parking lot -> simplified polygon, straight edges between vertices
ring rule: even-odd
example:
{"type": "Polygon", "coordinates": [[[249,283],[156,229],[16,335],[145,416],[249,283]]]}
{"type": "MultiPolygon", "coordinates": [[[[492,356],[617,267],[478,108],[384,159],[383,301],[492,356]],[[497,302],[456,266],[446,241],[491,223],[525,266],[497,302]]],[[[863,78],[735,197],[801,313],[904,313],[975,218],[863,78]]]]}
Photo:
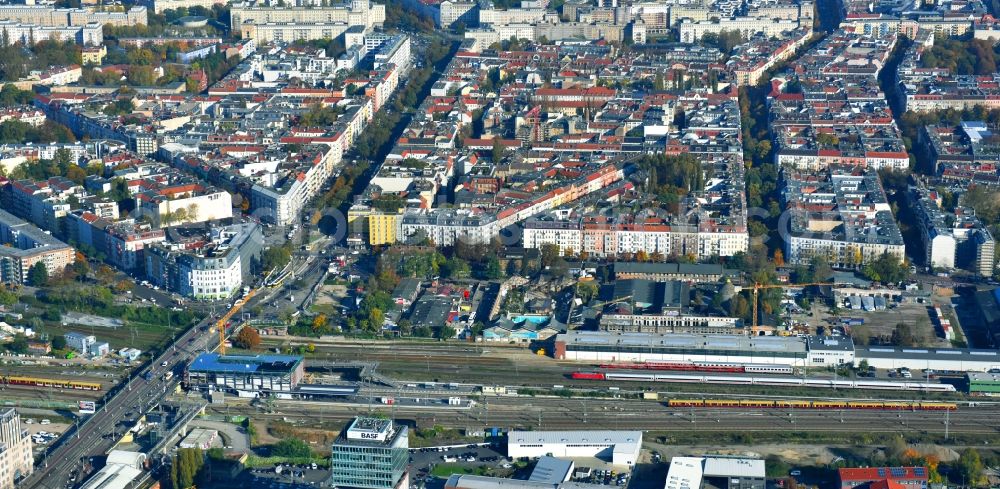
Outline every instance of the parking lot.
{"type": "Polygon", "coordinates": [[[314,470],[311,466],[283,464],[280,473],[276,472],[275,467],[256,468],[250,469],[244,472],[250,484],[256,489],[300,489],[324,486],[331,475],[327,469],[318,467],[314,470]]]}
{"type": "MultiPolygon", "coordinates": [[[[872,345],[888,342],[897,324],[906,323],[913,327],[913,334],[921,347],[951,347],[950,343],[942,338],[931,321],[930,308],[935,304],[929,301],[924,303],[908,302],[902,303],[890,302],[887,311],[873,311],[855,310],[843,308],[833,311],[825,305],[818,302],[814,304],[809,312],[791,314],[790,319],[799,323],[805,323],[810,326],[809,333],[814,334],[822,333],[827,334],[837,331],[833,326],[840,325],[840,318],[859,318],[864,320],[863,328],[870,336],[872,345]]],[[[943,308],[948,308],[946,303],[939,301],[943,308]]]]}
{"type": "Polygon", "coordinates": [[[416,484],[424,483],[430,479],[434,468],[442,464],[447,464],[455,469],[455,473],[471,473],[489,468],[497,475],[505,475],[514,473],[514,464],[501,453],[493,447],[470,445],[456,448],[440,448],[434,447],[411,449],[410,460],[410,473],[411,481],[416,484]]]}
{"type": "MultiPolygon", "coordinates": [[[[410,465],[410,477],[414,487],[432,489],[441,487],[448,474],[486,474],[504,478],[527,479],[534,467],[534,461],[509,459],[500,451],[493,447],[469,445],[461,447],[451,448],[430,447],[411,450],[410,465]],[[445,470],[439,467],[445,463],[445,470]]],[[[613,487],[626,487],[630,481],[628,470],[622,467],[612,466],[606,462],[595,458],[574,459],[575,469],[572,477],[573,481],[607,485],[613,487]]]]}

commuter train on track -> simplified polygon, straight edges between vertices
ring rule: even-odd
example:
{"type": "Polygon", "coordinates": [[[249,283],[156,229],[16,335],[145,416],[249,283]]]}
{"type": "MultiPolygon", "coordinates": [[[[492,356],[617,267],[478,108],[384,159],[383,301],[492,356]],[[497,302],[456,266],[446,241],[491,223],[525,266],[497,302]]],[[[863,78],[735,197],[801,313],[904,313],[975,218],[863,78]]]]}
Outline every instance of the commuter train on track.
{"type": "Polygon", "coordinates": [[[101,390],[101,384],[94,382],[86,382],[67,380],[39,378],[24,376],[0,376],[0,386],[45,387],[49,387],[63,389],[86,390],[95,391],[101,390]]]}
{"type": "Polygon", "coordinates": [[[749,399],[672,399],[666,402],[667,406],[673,408],[757,408],[802,409],[837,410],[845,409],[862,410],[952,411],[957,410],[957,404],[944,402],[874,401],[827,401],[793,400],[749,399]]]}
{"type": "Polygon", "coordinates": [[[950,384],[909,381],[883,381],[867,379],[833,379],[767,376],[755,376],[711,375],[675,373],[619,372],[591,372],[580,371],[571,373],[570,377],[575,380],[590,380],[640,382],[656,382],[747,385],[799,387],[797,386],[854,389],[937,392],[956,392],[955,386],[950,384]]]}

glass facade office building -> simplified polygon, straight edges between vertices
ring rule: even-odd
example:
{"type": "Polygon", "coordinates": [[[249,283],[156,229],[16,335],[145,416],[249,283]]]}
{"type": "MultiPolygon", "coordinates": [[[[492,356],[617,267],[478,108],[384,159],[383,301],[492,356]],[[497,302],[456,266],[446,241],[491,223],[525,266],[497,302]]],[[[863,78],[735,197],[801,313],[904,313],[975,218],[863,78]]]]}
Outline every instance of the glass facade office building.
{"type": "Polygon", "coordinates": [[[330,486],[340,488],[390,489],[408,487],[405,470],[409,459],[408,445],[408,431],[406,426],[396,425],[390,420],[371,418],[356,418],[331,446],[331,473],[330,486]]]}

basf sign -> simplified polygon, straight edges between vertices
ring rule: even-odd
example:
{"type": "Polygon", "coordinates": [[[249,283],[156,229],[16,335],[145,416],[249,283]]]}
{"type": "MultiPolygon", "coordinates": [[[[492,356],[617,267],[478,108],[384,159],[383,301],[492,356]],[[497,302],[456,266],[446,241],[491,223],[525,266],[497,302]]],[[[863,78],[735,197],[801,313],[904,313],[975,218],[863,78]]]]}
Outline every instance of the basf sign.
{"type": "Polygon", "coordinates": [[[347,434],[348,439],[383,442],[386,441],[389,432],[378,432],[367,430],[354,429],[356,430],[349,430],[347,434]]]}
{"type": "Polygon", "coordinates": [[[358,418],[347,431],[347,439],[375,442],[386,442],[392,431],[392,424],[390,420],[371,418],[358,418]]]}

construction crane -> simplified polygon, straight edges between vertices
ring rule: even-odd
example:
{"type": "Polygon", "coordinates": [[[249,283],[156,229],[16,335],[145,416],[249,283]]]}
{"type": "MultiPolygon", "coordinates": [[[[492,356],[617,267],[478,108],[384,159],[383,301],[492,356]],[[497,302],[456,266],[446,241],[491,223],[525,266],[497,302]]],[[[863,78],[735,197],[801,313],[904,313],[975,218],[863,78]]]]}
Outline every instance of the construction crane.
{"type": "Polygon", "coordinates": [[[219,334],[219,346],[218,346],[220,355],[225,355],[226,351],[226,324],[255,294],[258,289],[252,289],[240,299],[234,303],[232,307],[218,320],[217,327],[219,334]]]}
{"type": "Polygon", "coordinates": [[[631,299],[634,297],[631,295],[621,297],[617,298],[607,301],[596,304],[597,305],[587,306],[593,309],[599,309],[605,306],[626,301],[631,299]]]}
{"type": "Polygon", "coordinates": [[[759,290],[764,289],[789,288],[801,288],[809,286],[822,286],[839,287],[841,284],[815,282],[796,284],[762,284],[755,281],[752,291],[752,325],[751,334],[755,336],[759,334],[758,313],[758,300],[759,290]]]}

